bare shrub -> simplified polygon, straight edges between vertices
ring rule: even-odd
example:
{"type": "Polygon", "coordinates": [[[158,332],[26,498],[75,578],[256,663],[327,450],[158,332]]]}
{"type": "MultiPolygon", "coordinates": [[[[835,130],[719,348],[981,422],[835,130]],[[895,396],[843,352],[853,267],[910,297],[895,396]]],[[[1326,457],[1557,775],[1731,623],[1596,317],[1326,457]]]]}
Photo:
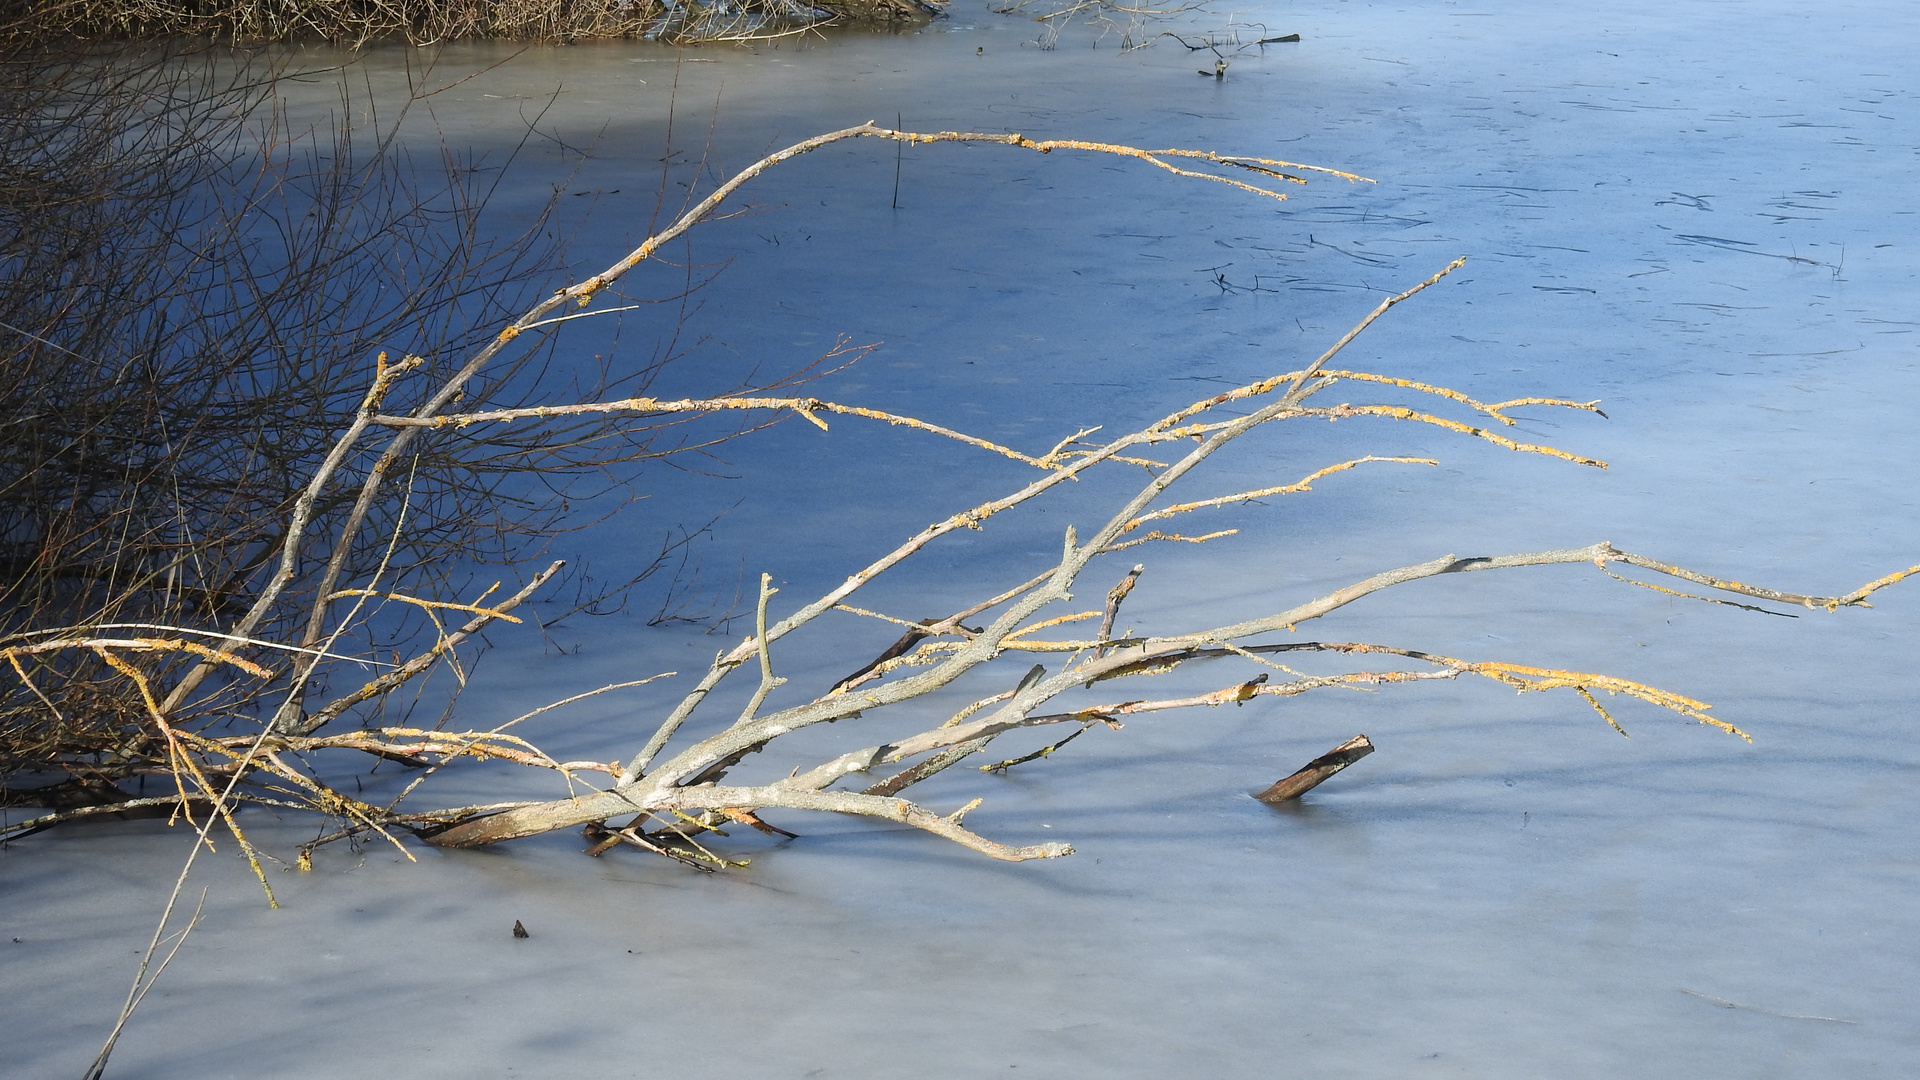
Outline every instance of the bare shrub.
{"type": "MultiPolygon", "coordinates": [[[[272,640],[281,659],[325,648],[368,654],[436,626],[474,564],[518,565],[547,538],[578,524],[569,510],[579,484],[620,491],[644,461],[685,448],[688,440],[669,426],[590,416],[546,427],[456,431],[384,457],[341,438],[373,401],[412,409],[484,346],[492,366],[460,376],[455,396],[469,405],[515,406],[563,384],[584,395],[642,393],[674,350],[666,346],[605,350],[602,365],[553,370],[550,333],[538,327],[503,340],[488,324],[526,304],[562,264],[544,214],[499,240],[484,222],[488,189],[511,161],[413,160],[385,130],[297,126],[273,94],[278,71],[238,56],[111,48],[50,52],[23,45],[0,58],[0,365],[0,640],[13,672],[0,697],[0,804],[124,803],[115,783],[180,761],[177,736],[153,728],[155,706],[181,731],[285,710],[297,730],[307,678],[283,666],[266,682],[219,650],[272,640]],[[406,577],[414,602],[354,620],[355,638],[329,622],[341,583],[384,574],[406,577]],[[49,641],[172,640],[183,627],[200,635],[180,646],[46,647],[49,641]],[[341,468],[373,472],[367,492],[331,480],[341,468]],[[7,796],[6,787],[50,779],[56,786],[7,796]],[[196,659],[219,661],[229,672],[211,681],[196,659]],[[365,381],[369,361],[384,372],[371,399],[365,381]]],[[[631,296],[621,311],[663,298],[631,296]]]]}

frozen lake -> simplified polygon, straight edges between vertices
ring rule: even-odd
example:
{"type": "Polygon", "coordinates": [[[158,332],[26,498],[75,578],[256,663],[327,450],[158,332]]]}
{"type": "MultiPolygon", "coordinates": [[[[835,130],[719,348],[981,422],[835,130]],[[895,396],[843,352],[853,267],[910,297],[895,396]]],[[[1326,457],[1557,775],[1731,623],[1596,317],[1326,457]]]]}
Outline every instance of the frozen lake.
{"type": "MultiPolygon", "coordinates": [[[[1140,425],[1199,397],[1306,364],[1374,305],[1465,254],[1468,266],[1386,316],[1339,363],[1499,400],[1537,394],[1600,401],[1609,416],[1527,409],[1514,435],[1609,461],[1604,472],[1380,420],[1257,435],[1191,483],[1187,499],[1286,482],[1356,453],[1438,456],[1441,468],[1383,465],[1326,478],[1308,495],[1215,515],[1241,535],[1200,548],[1136,549],[1148,568],[1121,621],[1173,631],[1271,611],[1396,565],[1596,543],[1780,590],[1835,595],[1920,560],[1913,468],[1920,460],[1920,220],[1910,198],[1920,145],[1920,10],[1905,4],[1626,3],[1580,13],[1515,2],[1279,4],[1237,18],[1302,41],[1236,52],[1224,80],[1196,76],[1213,58],[1170,41],[1123,55],[1116,34],[1072,26],[1046,51],[1037,26],[957,5],[953,17],[913,36],[842,36],[682,53],[632,44],[531,51],[439,95],[414,119],[464,150],[504,159],[519,116],[547,110],[497,209],[508,217],[562,185],[573,265],[596,270],[645,237],[667,148],[721,176],[800,138],[866,121],[1278,157],[1365,174],[1373,186],[1315,176],[1283,205],[1112,158],[853,141],[774,170],[745,193],[756,213],[711,225],[675,255],[718,270],[658,391],[697,393],[808,364],[840,336],[884,346],[807,393],[918,416],[1039,453],[1080,427],[1140,425]]],[[[920,795],[941,811],[983,796],[967,825],[1004,843],[1072,842],[1072,858],[1006,865],[905,827],[769,810],[803,838],[777,845],[743,828],[724,844],[750,867],[708,877],[626,849],[585,860],[573,830],[478,852],[323,848],[311,874],[277,873],[274,912],[231,852],[196,869],[208,913],[116,1050],[111,1077],[504,1076],[853,1077],[1899,1077],[1920,1071],[1920,854],[1910,833],[1920,795],[1914,664],[1920,585],[1894,586],[1865,608],[1778,618],[1636,590],[1582,566],[1442,578],[1372,596],[1300,634],[1624,676],[1708,701],[1754,743],[1618,698],[1624,741],[1578,699],[1465,679],[1139,717],[999,778],[959,769],[920,795]],[[1246,797],[1359,731],[1381,749],[1289,809],[1246,797]]],[[[797,605],[925,525],[1022,480],[1018,465],[844,417],[826,434],[795,420],[720,451],[731,482],[662,472],[643,511],[561,553],[612,577],[669,528],[728,512],[696,547],[710,591],[769,572],[797,605]]],[[[189,837],[142,824],[58,829],[0,849],[0,1074],[77,1076],[106,1033],[189,837]]],[[[626,614],[498,635],[459,711],[476,728],[600,683],[678,669],[682,678],[582,704],[523,733],[565,758],[629,755],[682,685],[736,637],[648,621],[664,600],[645,593],[626,614]]],[[[1118,489],[1093,482],[1051,507],[931,548],[920,569],[855,601],[911,619],[948,613],[1024,579],[1057,554],[1061,528],[1102,518],[1118,489]]],[[[896,636],[846,616],[782,651],[795,701],[821,692],[896,636]]],[[[470,769],[446,777],[427,798],[559,797],[558,779],[470,769]]],[[[250,836],[285,857],[315,823],[251,813],[250,836]]],[[[441,70],[464,75],[513,50],[457,47],[441,70]]],[[[621,345],[648,348],[659,328],[635,317],[621,345]]],[[[397,79],[398,55],[368,60],[376,83],[397,79]]],[[[874,742],[840,730],[809,745],[874,742]]]]}

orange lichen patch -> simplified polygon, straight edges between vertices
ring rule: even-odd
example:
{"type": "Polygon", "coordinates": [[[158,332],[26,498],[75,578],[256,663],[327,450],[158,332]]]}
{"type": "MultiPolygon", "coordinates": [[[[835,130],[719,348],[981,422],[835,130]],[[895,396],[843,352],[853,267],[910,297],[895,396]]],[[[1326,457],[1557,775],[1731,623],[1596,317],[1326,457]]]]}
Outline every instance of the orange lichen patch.
{"type": "Polygon", "coordinates": [[[1611,694],[1623,694],[1682,714],[1752,742],[1751,736],[1732,725],[1705,713],[1713,707],[1708,703],[1630,680],[1594,673],[1536,667],[1500,662],[1475,662],[1405,649],[1356,643],[1328,644],[1319,647],[1346,653],[1373,653],[1405,656],[1452,669],[1494,679],[1526,692],[1571,688],[1580,693],[1618,730],[1624,731],[1590,694],[1591,689],[1604,690],[1611,694]]]}
{"type": "Polygon", "coordinates": [[[1219,538],[1238,534],[1239,529],[1229,529],[1196,536],[1173,533],[1163,533],[1155,529],[1139,538],[1110,545],[1103,549],[1103,553],[1111,553],[1142,544],[1160,541],[1173,541],[1191,543],[1202,543],[1219,538]]]}
{"type": "Polygon", "coordinates": [[[18,657],[72,648],[88,648],[97,651],[107,648],[146,652],[155,651],[182,651],[236,667],[258,678],[268,678],[272,674],[266,668],[228,652],[181,639],[161,638],[91,638],[65,638],[0,649],[0,656],[12,662],[18,672],[18,657]]]}
{"type": "Polygon", "coordinates": [[[1024,627],[1018,629],[1009,634],[1005,640],[1008,645],[1015,644],[1015,639],[1058,625],[1099,618],[1103,615],[1101,611],[1092,611],[1060,616],[1024,627]]]}
{"type": "Polygon", "coordinates": [[[1916,565],[1885,576],[1867,584],[1845,596],[1829,602],[1826,606],[1830,612],[1844,605],[1872,606],[1862,603],[1864,597],[1880,589],[1898,582],[1908,577],[1920,572],[1920,565],[1916,565]]]}
{"type": "Polygon", "coordinates": [[[1371,405],[1343,405],[1326,408],[1302,409],[1304,414],[1324,417],[1331,421],[1357,416],[1381,416],[1427,424],[1485,440],[1514,451],[1536,453],[1599,468],[1607,468],[1606,462],[1577,455],[1549,446],[1517,442],[1485,429],[1420,412],[1403,406],[1371,405]]]}
{"type": "Polygon", "coordinates": [[[1407,379],[1363,372],[1339,370],[1327,370],[1320,373],[1324,378],[1362,381],[1404,388],[1453,400],[1498,419],[1511,427],[1516,421],[1504,415],[1504,410],[1531,405],[1544,405],[1599,412],[1598,401],[1580,402],[1569,399],[1534,397],[1522,398],[1490,404],[1483,403],[1463,393],[1448,388],[1407,379]]]}
{"type": "MultiPolygon", "coordinates": [[[[411,604],[428,610],[452,610],[484,615],[517,624],[523,621],[502,611],[474,604],[427,600],[398,593],[361,589],[346,589],[333,592],[328,599],[337,599],[347,597],[365,597],[385,599],[411,604]]],[[[486,591],[490,593],[499,588],[499,582],[486,591]]]]}

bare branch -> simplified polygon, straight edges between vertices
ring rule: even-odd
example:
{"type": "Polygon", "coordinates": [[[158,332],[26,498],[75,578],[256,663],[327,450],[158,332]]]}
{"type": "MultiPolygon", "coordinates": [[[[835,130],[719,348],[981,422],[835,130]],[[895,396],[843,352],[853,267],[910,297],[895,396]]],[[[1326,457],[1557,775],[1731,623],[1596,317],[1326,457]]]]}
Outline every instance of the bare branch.
{"type": "Polygon", "coordinates": [[[390,672],[312,713],[288,730],[290,734],[308,735],[353,706],[386,693],[426,671],[460,644],[524,602],[565,566],[564,561],[555,561],[509,598],[471,619],[458,630],[441,638],[434,646],[390,672]]]}

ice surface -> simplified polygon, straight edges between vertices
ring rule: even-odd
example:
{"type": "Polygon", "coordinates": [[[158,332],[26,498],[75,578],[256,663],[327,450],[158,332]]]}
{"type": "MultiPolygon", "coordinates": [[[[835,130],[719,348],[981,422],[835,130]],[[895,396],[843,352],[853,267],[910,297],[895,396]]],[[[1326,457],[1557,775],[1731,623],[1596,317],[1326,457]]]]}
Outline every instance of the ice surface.
{"type": "MultiPolygon", "coordinates": [[[[1540,393],[1603,401],[1611,419],[1530,409],[1518,433],[1611,461],[1604,473],[1382,422],[1273,432],[1194,481],[1194,497],[1289,480],[1353,452],[1433,454],[1445,465],[1347,472],[1286,503],[1217,513],[1244,535],[1207,551],[1153,551],[1126,618],[1170,630],[1261,612],[1403,562],[1597,542],[1778,588],[1835,594],[1916,560],[1916,210],[1918,10],[1908,4],[1639,3],[1579,6],[1489,2],[1279,4],[1250,17],[1303,41],[1239,53],[1220,82],[1173,41],[1130,55],[1071,29],[1044,52],[1034,24],[966,9],[928,32],[689,52],[609,45],[533,51],[438,96],[418,126],[500,161],[517,117],[548,109],[497,210],[510,215],[565,182],[577,266],[596,268],[646,233],[666,142],[722,175],[775,146],[863,120],[1283,156],[1375,176],[1377,187],[1318,178],[1280,206],[1127,162],[993,148],[915,147],[896,166],[892,145],[856,143],[792,163],[750,189],[760,213],[710,226],[683,255],[726,266],[685,335],[703,341],[660,389],[692,392],[806,364],[842,334],[885,347],[810,393],[905,412],[1039,450],[1080,425],[1139,423],[1203,394],[1307,361],[1377,301],[1466,254],[1469,266],[1368,331],[1343,363],[1458,387],[1485,400],[1540,393]]],[[[1873,609],[1781,619],[1665,598],[1574,567],[1431,581],[1372,598],[1304,634],[1615,673],[1706,699],[1755,743],[1624,704],[1625,742],[1576,699],[1459,682],[1141,718],[1004,777],[957,776],[924,795],[939,810],[985,796],[967,824],[1005,843],[1071,840],[1074,858],[1006,866],[913,831],[820,816],[769,815],[806,836],[782,846],[735,834],[751,868],[709,878],[624,851],[588,861],[568,834],[476,853],[323,849],[311,874],[275,873],[283,910],[269,911],[231,853],[197,870],[207,915],[116,1051],[114,1077],[607,1075],[660,1077],[1299,1076],[1326,1077],[1909,1076],[1919,1069],[1915,690],[1916,592],[1896,586],[1873,609]],[[1245,796],[1361,730],[1380,751],[1285,810],[1245,796]]],[[[731,481],[661,475],[657,515],[575,549],[611,574],[660,532],[738,503],[701,548],[711,583],[769,570],[796,604],[922,525],[1011,484],[1019,468],[843,418],[828,436],[796,422],[726,450],[731,481]]],[[[60,829],[0,851],[0,1074],[76,1076],[106,1031],[187,840],[151,824],[60,829]]],[[[610,679],[701,667],[723,639],[632,614],[499,639],[460,710],[475,725],[610,679]]],[[[912,617],[945,612],[1021,579],[1119,489],[1090,483],[1066,502],[931,550],[919,575],[879,584],[863,602],[912,617]]],[[[673,681],[557,714],[531,735],[567,756],[629,754],[673,681]]],[[[892,638],[849,617],[781,652],[793,694],[814,693],[892,638]]],[[[470,768],[434,790],[449,801],[499,788],[559,794],[547,779],[470,768]]],[[[249,813],[254,839],[284,855],[314,824],[249,813]]],[[[511,50],[462,46],[441,61],[462,74],[511,50]]],[[[649,348],[657,323],[622,327],[622,348],[649,348]]],[[[835,729],[808,747],[870,741],[835,729]]]]}

